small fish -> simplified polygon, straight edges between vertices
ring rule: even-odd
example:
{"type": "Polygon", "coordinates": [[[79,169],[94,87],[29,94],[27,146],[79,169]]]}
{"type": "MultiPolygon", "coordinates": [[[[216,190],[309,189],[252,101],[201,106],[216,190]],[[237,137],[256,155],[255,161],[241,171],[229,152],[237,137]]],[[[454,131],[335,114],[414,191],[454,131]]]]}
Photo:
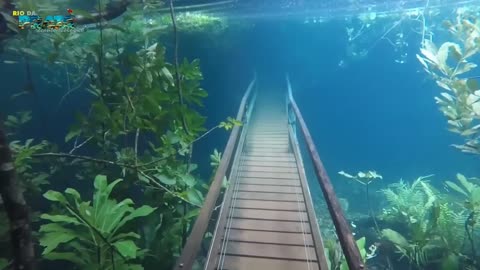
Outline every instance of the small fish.
{"type": "Polygon", "coordinates": [[[18,61],[6,60],[4,60],[3,63],[8,64],[15,64],[20,63],[18,61]]]}

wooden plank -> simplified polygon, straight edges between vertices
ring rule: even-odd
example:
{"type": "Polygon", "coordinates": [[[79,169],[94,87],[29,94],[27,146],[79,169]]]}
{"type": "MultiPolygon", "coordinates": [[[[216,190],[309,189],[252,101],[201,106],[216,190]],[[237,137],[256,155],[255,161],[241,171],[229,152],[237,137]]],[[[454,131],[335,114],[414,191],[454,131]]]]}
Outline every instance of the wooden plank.
{"type": "Polygon", "coordinates": [[[273,172],[265,172],[245,171],[239,171],[238,175],[241,177],[263,178],[286,179],[299,179],[299,177],[298,172],[293,173],[273,172]]]}
{"type": "Polygon", "coordinates": [[[295,233],[287,233],[273,232],[261,231],[241,230],[231,229],[228,236],[228,240],[233,241],[255,242],[262,243],[280,244],[295,245],[303,245],[312,246],[313,242],[311,234],[295,233]]]}
{"type": "Polygon", "coordinates": [[[256,139],[253,137],[252,136],[251,140],[246,143],[248,145],[262,145],[266,144],[271,145],[284,145],[289,143],[287,138],[283,138],[272,140],[274,139],[266,139],[262,138],[256,139]]]}
{"type": "Polygon", "coordinates": [[[225,252],[225,254],[231,255],[257,257],[263,257],[280,259],[293,260],[316,261],[316,257],[314,249],[310,247],[269,244],[258,243],[238,242],[230,241],[232,242],[228,242],[225,252]]]}
{"type": "Polygon", "coordinates": [[[286,232],[301,233],[305,232],[306,233],[310,233],[310,228],[308,223],[302,222],[278,221],[261,220],[241,219],[234,218],[231,224],[230,228],[236,229],[247,230],[263,231],[286,232]]]}
{"type": "Polygon", "coordinates": [[[248,160],[265,161],[285,161],[290,162],[295,161],[294,157],[290,154],[284,153],[278,153],[274,155],[270,155],[255,153],[248,153],[244,155],[243,155],[242,159],[248,160]]]}
{"type": "Polygon", "coordinates": [[[246,154],[242,155],[242,159],[251,160],[270,161],[282,161],[295,162],[295,158],[293,154],[289,153],[279,153],[273,156],[263,155],[258,155],[246,154]],[[265,157],[263,160],[262,157],[265,157]]]}
{"type": "Polygon", "coordinates": [[[303,192],[302,191],[300,187],[290,186],[275,186],[261,185],[257,185],[241,184],[235,189],[239,191],[254,192],[263,192],[284,193],[297,193],[301,194],[303,192]]]}
{"type": "Polygon", "coordinates": [[[239,171],[261,172],[278,172],[293,173],[297,173],[298,175],[298,171],[296,167],[275,167],[259,166],[254,165],[250,166],[239,166],[239,171]]]}
{"type": "Polygon", "coordinates": [[[281,260],[270,259],[262,258],[246,257],[232,256],[225,256],[225,258],[222,270],[295,270],[319,270],[317,263],[312,262],[308,263],[303,261],[281,260]]]}
{"type": "Polygon", "coordinates": [[[304,202],[294,202],[282,201],[284,202],[276,201],[271,201],[251,200],[237,200],[232,203],[231,207],[235,208],[256,209],[272,210],[295,211],[306,211],[304,202]]]}
{"type": "Polygon", "coordinates": [[[234,198],[239,199],[257,200],[266,201],[284,201],[295,202],[300,201],[298,202],[303,202],[304,200],[303,196],[299,196],[298,194],[294,194],[274,193],[252,192],[237,192],[234,198]]]}
{"type": "Polygon", "coordinates": [[[243,178],[239,179],[239,184],[260,185],[271,185],[290,186],[300,186],[300,181],[298,180],[277,179],[258,178],[243,178]]]}
{"type": "Polygon", "coordinates": [[[279,210],[271,210],[249,209],[243,209],[235,208],[231,216],[235,218],[254,219],[271,220],[286,221],[295,221],[300,222],[308,220],[308,216],[306,212],[283,211],[279,210]]]}
{"type": "Polygon", "coordinates": [[[248,166],[246,167],[252,166],[256,166],[261,167],[265,166],[266,167],[283,167],[296,168],[296,163],[292,162],[284,161],[256,161],[248,160],[244,160],[240,163],[244,166],[248,166]]]}
{"type": "Polygon", "coordinates": [[[270,147],[272,148],[264,147],[246,147],[247,152],[252,153],[255,155],[255,153],[263,154],[266,153],[275,155],[279,153],[288,153],[289,151],[290,150],[286,147],[270,147]]]}
{"type": "Polygon", "coordinates": [[[254,145],[250,144],[245,147],[248,149],[256,150],[261,151],[267,151],[271,149],[275,151],[276,152],[281,151],[288,152],[290,149],[288,144],[282,144],[284,145],[276,144],[258,144],[254,145]]]}

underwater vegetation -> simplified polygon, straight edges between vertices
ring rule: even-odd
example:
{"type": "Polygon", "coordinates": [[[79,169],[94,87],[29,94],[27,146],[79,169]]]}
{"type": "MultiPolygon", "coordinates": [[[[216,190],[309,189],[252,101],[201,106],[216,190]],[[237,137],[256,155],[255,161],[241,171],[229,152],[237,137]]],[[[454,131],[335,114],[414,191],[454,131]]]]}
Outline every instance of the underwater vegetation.
{"type": "MultiPolygon", "coordinates": [[[[423,176],[409,182],[402,179],[398,182],[376,190],[372,200],[370,184],[376,180],[385,178],[374,171],[362,171],[355,174],[340,171],[339,175],[365,186],[365,206],[368,216],[348,210],[348,200],[344,208],[351,220],[352,231],[361,238],[357,241],[367,240],[358,246],[369,269],[438,269],[445,270],[468,269],[480,269],[479,239],[480,205],[480,177],[468,177],[458,172],[455,180],[447,180],[439,183],[433,175],[423,176]],[[375,201],[377,206],[372,209],[371,201],[375,201]],[[367,257],[363,256],[369,244],[367,257]]],[[[419,52],[416,57],[426,73],[442,91],[434,98],[448,125],[448,130],[459,135],[464,143],[451,145],[465,154],[480,155],[480,91],[477,74],[469,75],[477,67],[478,55],[480,48],[480,24],[477,11],[466,9],[457,9],[454,20],[445,20],[441,25],[449,35],[442,36],[443,42],[433,42],[434,29],[425,24],[425,16],[422,12],[415,14],[424,24],[419,52]]],[[[327,257],[330,261],[331,269],[342,269],[342,256],[334,231],[323,228],[327,257]]],[[[347,28],[350,43],[361,42],[361,30],[371,27],[374,15],[358,18],[364,24],[359,28],[347,28]]],[[[397,47],[402,44],[393,42],[392,46],[397,47]]],[[[319,214],[319,220],[326,218],[319,214]]],[[[332,226],[324,222],[323,226],[332,226]]]]}
{"type": "MultiPolygon", "coordinates": [[[[62,262],[70,269],[166,269],[171,266],[184,243],[190,226],[203,202],[203,197],[208,188],[208,179],[202,179],[196,171],[197,165],[192,162],[192,153],[196,142],[218,129],[228,130],[242,123],[230,118],[208,129],[204,126],[205,118],[198,111],[208,93],[199,86],[202,78],[198,60],[178,59],[177,29],[175,20],[170,22],[174,31],[174,58],[171,63],[167,62],[165,48],[155,41],[155,31],[141,36],[132,28],[98,25],[98,31],[49,33],[41,41],[27,31],[19,33],[15,38],[7,42],[5,50],[28,63],[48,63],[58,66],[65,74],[63,81],[47,81],[52,86],[60,84],[66,90],[58,105],[81,92],[89,94],[88,109],[78,109],[73,123],[64,135],[64,142],[55,142],[34,138],[23,139],[22,130],[37,118],[26,108],[8,115],[2,128],[6,135],[13,155],[17,178],[18,194],[25,194],[27,202],[50,202],[49,207],[33,207],[31,218],[39,264],[48,269],[62,262]],[[55,183],[64,183],[66,188],[57,191],[55,183]],[[79,40],[83,46],[76,46],[79,40]]],[[[12,262],[8,221],[2,206],[0,222],[0,248],[1,252],[0,269],[7,269],[12,262]]],[[[197,23],[180,16],[179,25],[196,28],[197,23]]],[[[19,102],[35,89],[17,94],[11,97],[11,102],[19,102]]],[[[216,167],[222,154],[215,150],[212,156],[212,167],[216,167]]],[[[202,23],[207,25],[208,18],[201,17],[202,23]]],[[[126,23],[131,18],[125,16],[126,23]]]]}
{"type": "MultiPolygon", "coordinates": [[[[63,141],[48,141],[39,136],[25,138],[24,129],[41,117],[23,106],[5,116],[2,127],[12,152],[18,190],[31,205],[32,235],[39,265],[48,270],[58,265],[67,269],[169,269],[179,254],[208,189],[210,179],[202,179],[192,156],[197,142],[219,130],[229,130],[242,123],[230,117],[214,126],[206,128],[205,117],[199,112],[208,93],[200,87],[203,77],[198,59],[179,59],[177,33],[216,36],[226,32],[233,24],[224,17],[195,12],[148,17],[137,10],[131,10],[116,24],[96,24],[96,30],[79,33],[50,33],[41,39],[27,32],[21,32],[4,44],[10,63],[26,66],[27,84],[24,90],[13,94],[9,102],[21,104],[24,98],[35,95],[35,88],[28,79],[30,64],[45,65],[45,81],[52,87],[66,89],[55,109],[60,110],[67,100],[88,94],[88,109],[78,108],[74,122],[62,136],[63,141]],[[167,48],[172,50],[173,59],[167,60],[167,48]],[[174,42],[169,42],[173,31],[174,42]]],[[[348,181],[353,180],[363,196],[368,213],[362,216],[349,213],[362,257],[370,269],[480,269],[480,178],[459,174],[439,186],[432,176],[422,176],[410,182],[403,180],[376,190],[386,179],[375,171],[362,171],[351,174],[341,170],[340,175],[348,181]],[[359,226],[367,218],[369,226],[359,226]]],[[[437,13],[408,12],[383,28],[382,40],[393,34],[389,41],[398,55],[397,64],[406,61],[404,29],[397,27],[408,19],[414,22],[423,38],[417,59],[428,77],[435,81],[441,91],[435,99],[451,131],[462,137],[463,143],[452,145],[464,153],[480,155],[480,88],[476,76],[469,73],[475,69],[480,49],[480,24],[474,11],[459,10],[454,20],[444,22],[443,26],[450,34],[446,42],[433,41],[433,28],[426,24],[426,20],[437,13]]],[[[371,41],[370,30],[386,17],[380,14],[370,13],[348,21],[346,30],[348,55],[352,58],[366,57],[379,40],[371,41]]],[[[0,270],[11,268],[12,252],[7,212],[1,207],[0,215],[0,270]]],[[[331,269],[348,270],[334,232],[322,225],[322,232],[333,232],[325,237],[325,246],[331,269]]],[[[26,10],[50,9],[46,1],[19,1],[19,7],[26,10]]],[[[219,165],[222,154],[215,149],[209,157],[213,175],[219,165]]],[[[343,198],[341,203],[345,212],[349,211],[349,199],[343,198]]],[[[13,20],[8,20],[11,30],[17,30],[13,20]]],[[[100,3],[99,9],[105,8],[105,3],[100,3]]],[[[224,188],[229,184],[224,178],[224,188]]]]}

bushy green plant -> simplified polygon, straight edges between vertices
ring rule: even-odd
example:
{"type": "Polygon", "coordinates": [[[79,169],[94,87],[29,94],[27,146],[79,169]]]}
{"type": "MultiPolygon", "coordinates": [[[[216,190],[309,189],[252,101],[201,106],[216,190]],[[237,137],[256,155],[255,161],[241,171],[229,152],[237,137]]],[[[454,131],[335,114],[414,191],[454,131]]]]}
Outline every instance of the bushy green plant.
{"type": "Polygon", "coordinates": [[[9,263],[7,259],[0,258],[0,270],[6,270],[9,265],[9,263]]]}
{"type": "Polygon", "coordinates": [[[455,22],[447,21],[444,24],[456,39],[458,43],[452,42],[445,42],[438,47],[431,40],[425,40],[421,49],[421,56],[417,55],[418,59],[423,66],[425,70],[435,81],[442,88],[443,92],[435,99],[440,109],[448,120],[449,130],[464,137],[465,141],[462,145],[452,145],[466,153],[480,154],[480,88],[477,79],[462,77],[478,66],[471,60],[479,53],[480,35],[480,29],[478,19],[474,16],[468,16],[463,13],[459,13],[455,22]]]}
{"type": "Polygon", "coordinates": [[[382,191],[389,203],[389,207],[384,210],[383,218],[387,221],[405,225],[406,229],[401,232],[390,229],[382,229],[382,237],[392,243],[403,257],[407,258],[410,264],[420,269],[428,265],[434,264],[443,269],[461,269],[461,267],[471,265],[471,261],[468,256],[462,255],[464,251],[465,231],[465,220],[468,214],[452,202],[445,194],[441,194],[424,179],[428,177],[420,177],[411,184],[403,182],[397,183],[382,191]]]}
{"type": "MultiPolygon", "coordinates": [[[[346,261],[345,257],[343,255],[342,250],[338,242],[333,240],[326,240],[325,243],[325,252],[329,269],[334,270],[348,270],[349,268],[346,261]]],[[[356,243],[361,255],[363,263],[366,263],[368,259],[370,259],[376,256],[376,245],[369,246],[368,252],[365,247],[366,241],[366,237],[362,237],[356,241],[356,243]]]]}
{"type": "Polygon", "coordinates": [[[77,190],[69,188],[63,193],[50,190],[44,194],[45,198],[59,205],[64,210],[65,214],[43,214],[41,218],[50,222],[41,226],[40,231],[42,235],[39,242],[44,249],[42,254],[44,258],[51,260],[66,260],[74,263],[81,269],[143,269],[136,259],[143,256],[144,252],[134,242],[141,237],[136,233],[125,229],[128,223],[142,217],[148,216],[156,209],[146,205],[136,208],[132,207],[134,203],[129,197],[119,202],[109,196],[116,185],[123,180],[117,179],[108,185],[106,176],[98,175],[94,182],[95,190],[92,203],[88,201],[83,201],[80,194],[77,190]]]}

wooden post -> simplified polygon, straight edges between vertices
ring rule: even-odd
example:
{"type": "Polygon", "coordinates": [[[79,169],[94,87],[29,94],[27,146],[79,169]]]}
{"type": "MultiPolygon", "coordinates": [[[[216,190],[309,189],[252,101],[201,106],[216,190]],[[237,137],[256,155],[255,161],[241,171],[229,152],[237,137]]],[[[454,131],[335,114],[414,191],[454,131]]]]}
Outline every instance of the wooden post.
{"type": "Polygon", "coordinates": [[[309,154],[313,163],[315,172],[324,196],[327,206],[336,229],[337,235],[350,270],[364,270],[365,268],[361,255],[352,234],[347,221],[344,215],[340,205],[336,197],[333,187],[314,144],[313,140],[299,109],[292,95],[291,90],[290,83],[287,76],[287,80],[289,91],[289,95],[290,105],[295,114],[302,133],[306,142],[309,154]]]}
{"type": "Polygon", "coordinates": [[[10,222],[10,233],[13,255],[13,269],[18,270],[30,270],[34,269],[35,263],[34,250],[31,237],[31,233],[29,213],[29,209],[24,198],[17,179],[14,164],[3,126],[0,123],[0,194],[10,222]]]}

